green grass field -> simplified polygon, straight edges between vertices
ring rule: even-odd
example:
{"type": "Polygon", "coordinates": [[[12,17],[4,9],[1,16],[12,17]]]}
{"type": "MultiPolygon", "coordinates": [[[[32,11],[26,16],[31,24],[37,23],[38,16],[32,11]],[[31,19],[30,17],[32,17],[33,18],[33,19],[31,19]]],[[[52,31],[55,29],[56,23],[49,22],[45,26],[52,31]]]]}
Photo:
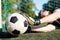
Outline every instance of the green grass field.
{"type": "Polygon", "coordinates": [[[1,37],[0,35],[0,40],[60,40],[60,29],[57,29],[57,30],[47,33],[28,33],[20,35],[17,37],[12,37],[5,35],[7,34],[3,35],[1,36],[5,36],[1,38],[1,37]]]}
{"type": "Polygon", "coordinates": [[[17,36],[19,37],[14,37],[9,34],[5,32],[0,32],[0,40],[60,40],[60,29],[55,29],[57,30],[47,33],[28,33],[17,36]]]}

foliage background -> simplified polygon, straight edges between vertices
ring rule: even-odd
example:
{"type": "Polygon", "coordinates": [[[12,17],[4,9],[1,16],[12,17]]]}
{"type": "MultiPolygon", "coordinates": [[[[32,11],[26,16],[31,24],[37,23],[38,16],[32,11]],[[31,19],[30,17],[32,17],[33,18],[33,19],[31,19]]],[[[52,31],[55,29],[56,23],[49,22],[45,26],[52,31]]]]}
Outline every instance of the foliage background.
{"type": "Polygon", "coordinates": [[[32,9],[33,5],[34,7],[35,5],[33,2],[33,0],[1,0],[2,2],[2,19],[3,21],[6,20],[6,19],[9,15],[10,14],[21,11],[27,14],[31,17],[35,18],[36,15],[35,15],[33,10],[32,9]]]}

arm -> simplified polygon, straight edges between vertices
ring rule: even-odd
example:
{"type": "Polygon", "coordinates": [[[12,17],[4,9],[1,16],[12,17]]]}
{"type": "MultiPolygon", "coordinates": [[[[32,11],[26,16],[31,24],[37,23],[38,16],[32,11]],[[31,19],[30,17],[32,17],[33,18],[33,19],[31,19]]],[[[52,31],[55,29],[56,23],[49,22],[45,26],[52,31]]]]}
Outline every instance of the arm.
{"type": "Polygon", "coordinates": [[[60,18],[60,9],[58,9],[53,12],[55,13],[50,14],[50,15],[45,17],[41,19],[40,18],[40,23],[47,23],[55,21],[60,18]]]}
{"type": "Polygon", "coordinates": [[[54,25],[50,24],[49,25],[39,28],[31,28],[31,31],[36,32],[50,32],[56,29],[56,27],[54,25]]]}
{"type": "MultiPolygon", "coordinates": [[[[41,23],[45,23],[48,22],[46,23],[52,22],[58,19],[60,19],[60,9],[58,9],[54,11],[54,13],[41,19],[40,21],[41,23]]],[[[57,28],[53,25],[51,24],[47,24],[49,25],[39,28],[33,28],[35,29],[31,28],[31,31],[38,32],[49,32],[55,30],[57,28]]]]}

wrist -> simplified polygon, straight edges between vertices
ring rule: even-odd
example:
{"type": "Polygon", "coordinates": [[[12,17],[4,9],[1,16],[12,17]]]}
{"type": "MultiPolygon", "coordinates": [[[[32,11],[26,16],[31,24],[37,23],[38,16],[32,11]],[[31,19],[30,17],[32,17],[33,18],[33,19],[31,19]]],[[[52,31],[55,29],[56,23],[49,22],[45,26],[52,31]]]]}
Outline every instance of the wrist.
{"type": "Polygon", "coordinates": [[[35,23],[35,25],[37,25],[41,24],[40,20],[36,20],[35,23]]]}

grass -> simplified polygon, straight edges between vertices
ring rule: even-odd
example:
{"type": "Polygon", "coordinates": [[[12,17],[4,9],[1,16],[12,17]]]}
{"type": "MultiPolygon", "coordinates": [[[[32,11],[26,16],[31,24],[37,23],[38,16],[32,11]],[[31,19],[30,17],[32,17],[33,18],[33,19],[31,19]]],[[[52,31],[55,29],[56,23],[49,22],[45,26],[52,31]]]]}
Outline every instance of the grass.
{"type": "Polygon", "coordinates": [[[19,37],[14,37],[9,34],[6,34],[6,33],[2,35],[0,35],[0,40],[60,40],[60,29],[55,29],[57,30],[47,33],[28,33],[17,36],[19,37]]]}
{"type": "Polygon", "coordinates": [[[28,33],[20,35],[17,37],[15,37],[11,35],[8,33],[4,32],[0,32],[0,40],[60,40],[60,29],[55,29],[57,30],[47,33],[28,33]]]}

